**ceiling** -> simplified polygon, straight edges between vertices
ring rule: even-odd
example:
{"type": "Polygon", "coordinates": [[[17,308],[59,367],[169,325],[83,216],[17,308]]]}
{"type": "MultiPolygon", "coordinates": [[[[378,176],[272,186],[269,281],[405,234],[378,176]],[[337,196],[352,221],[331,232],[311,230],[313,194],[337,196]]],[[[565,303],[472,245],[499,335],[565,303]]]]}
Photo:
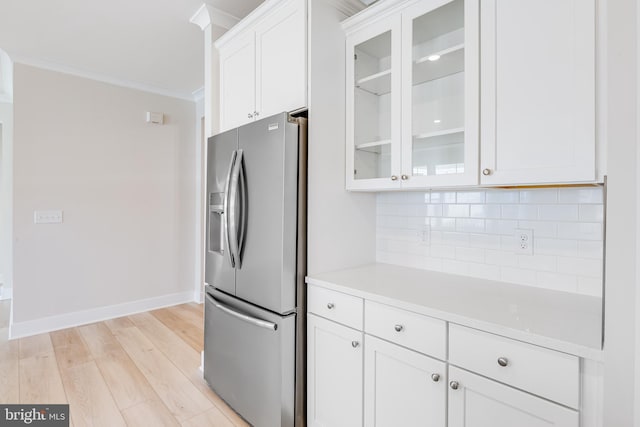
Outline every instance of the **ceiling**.
{"type": "MultiPolygon", "coordinates": [[[[193,93],[204,85],[204,36],[199,27],[190,23],[190,19],[203,4],[203,0],[112,0],[108,1],[86,0],[0,0],[0,48],[8,53],[14,61],[90,77],[178,97],[192,99],[193,93]]],[[[238,18],[244,17],[263,0],[205,0],[208,4],[238,18]]]]}

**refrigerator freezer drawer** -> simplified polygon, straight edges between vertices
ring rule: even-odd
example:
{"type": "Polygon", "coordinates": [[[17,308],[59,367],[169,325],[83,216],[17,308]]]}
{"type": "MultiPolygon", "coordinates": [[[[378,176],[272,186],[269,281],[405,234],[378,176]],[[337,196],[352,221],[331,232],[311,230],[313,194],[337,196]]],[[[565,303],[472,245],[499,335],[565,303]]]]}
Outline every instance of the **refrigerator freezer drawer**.
{"type": "Polygon", "coordinates": [[[213,289],[209,289],[206,294],[205,311],[205,336],[204,377],[213,390],[247,421],[256,427],[288,427],[294,425],[295,375],[295,314],[280,316],[256,307],[213,289]]]}

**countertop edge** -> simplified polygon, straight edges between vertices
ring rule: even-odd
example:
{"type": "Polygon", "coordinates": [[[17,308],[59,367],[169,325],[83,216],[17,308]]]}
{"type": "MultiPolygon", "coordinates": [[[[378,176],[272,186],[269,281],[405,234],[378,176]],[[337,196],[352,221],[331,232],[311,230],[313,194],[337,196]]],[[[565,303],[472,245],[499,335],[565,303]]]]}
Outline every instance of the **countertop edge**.
{"type": "Polygon", "coordinates": [[[304,281],[309,285],[314,285],[373,301],[389,305],[446,321],[452,323],[491,333],[524,342],[599,362],[604,360],[604,351],[561,340],[537,334],[529,333],[497,324],[437,309],[420,304],[415,304],[385,296],[352,288],[345,285],[340,285],[327,281],[307,276],[304,281]]]}

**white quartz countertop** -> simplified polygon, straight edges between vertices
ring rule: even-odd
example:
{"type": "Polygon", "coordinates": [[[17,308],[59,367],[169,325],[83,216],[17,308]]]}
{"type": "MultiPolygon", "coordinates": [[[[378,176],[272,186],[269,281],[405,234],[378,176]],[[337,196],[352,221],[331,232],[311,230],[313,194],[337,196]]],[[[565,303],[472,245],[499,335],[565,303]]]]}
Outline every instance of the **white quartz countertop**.
{"type": "Polygon", "coordinates": [[[601,343],[602,339],[602,298],[574,294],[469,277],[378,263],[355,268],[307,276],[306,283],[320,286],[463,325],[598,361],[602,359],[601,343]]]}

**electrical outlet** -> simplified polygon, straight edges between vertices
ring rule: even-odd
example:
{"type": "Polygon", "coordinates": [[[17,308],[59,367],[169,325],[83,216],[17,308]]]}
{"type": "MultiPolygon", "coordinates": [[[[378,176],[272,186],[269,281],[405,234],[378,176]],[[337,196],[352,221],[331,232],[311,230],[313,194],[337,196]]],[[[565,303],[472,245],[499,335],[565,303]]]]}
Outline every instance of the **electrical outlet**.
{"type": "Polygon", "coordinates": [[[533,246],[534,242],[533,235],[533,230],[527,229],[516,229],[514,235],[514,250],[516,254],[527,255],[533,255],[533,246]]]}
{"type": "Polygon", "coordinates": [[[42,224],[63,223],[63,210],[52,210],[50,211],[34,211],[34,224],[42,224]]]}
{"type": "Polygon", "coordinates": [[[429,246],[430,244],[430,225],[426,224],[422,226],[422,229],[417,231],[417,235],[421,245],[425,246],[429,246]]]}

